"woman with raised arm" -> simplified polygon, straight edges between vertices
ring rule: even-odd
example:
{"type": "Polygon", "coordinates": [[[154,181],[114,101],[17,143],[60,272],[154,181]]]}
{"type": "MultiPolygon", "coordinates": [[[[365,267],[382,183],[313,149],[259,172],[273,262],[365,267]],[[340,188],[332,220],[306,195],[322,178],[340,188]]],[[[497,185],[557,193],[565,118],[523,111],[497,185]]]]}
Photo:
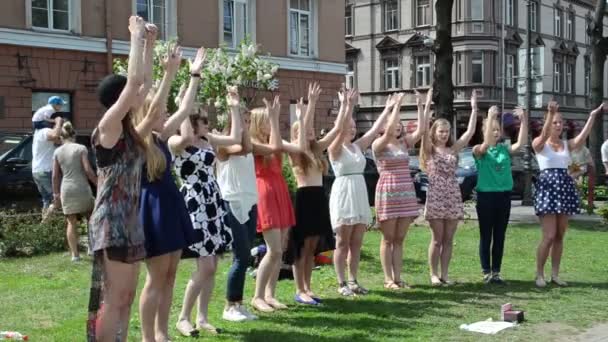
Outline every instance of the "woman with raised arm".
{"type": "Polygon", "coordinates": [[[385,109],[369,131],[360,138],[352,142],[356,132],[355,122],[351,115],[352,111],[358,100],[358,92],[354,91],[347,96],[347,103],[346,110],[348,117],[341,128],[337,138],[330,145],[328,149],[330,162],[336,178],[332,186],[330,197],[330,214],[332,227],[336,235],[336,249],[334,255],[334,263],[339,285],[338,292],[344,296],[353,296],[357,294],[367,294],[368,290],[359,284],[357,279],[361,248],[365,229],[371,222],[371,214],[365,181],[363,174],[366,164],[366,159],[362,152],[370,146],[378,133],[385,125],[391,110],[399,110],[403,94],[399,94],[388,97],[385,109]],[[349,277],[347,282],[345,277],[347,262],[349,267],[349,277]]]}
{"type": "Polygon", "coordinates": [[[489,110],[487,118],[483,121],[483,143],[472,147],[478,173],[476,210],[478,216],[480,233],[479,252],[484,283],[505,284],[500,274],[504,248],[505,236],[509,220],[511,207],[511,192],[513,188],[513,180],[511,166],[511,156],[527,143],[528,135],[528,117],[526,111],[519,107],[514,112],[520,119],[520,126],[518,139],[516,143],[511,145],[500,141],[502,132],[498,116],[499,112],[497,106],[493,106],[489,110]]]}
{"type": "MultiPolygon", "coordinates": [[[[232,232],[233,240],[232,248],[233,254],[233,261],[227,277],[226,304],[222,316],[225,321],[240,322],[258,318],[248,311],[243,303],[244,289],[247,269],[250,263],[251,251],[256,234],[258,193],[257,192],[255,168],[252,143],[249,135],[250,119],[250,114],[247,112],[242,115],[242,122],[243,128],[240,143],[219,148],[217,153],[218,163],[218,182],[224,199],[228,205],[229,211],[226,217],[226,221],[232,232]]],[[[228,133],[232,127],[230,119],[223,132],[228,133]]]]}
{"type": "Polygon", "coordinates": [[[88,156],[88,150],[84,145],[76,143],[76,133],[70,121],[65,121],[62,126],[60,136],[62,143],[60,147],[55,150],[53,158],[52,186],[54,195],[55,207],[61,207],[67,222],[67,240],[71,253],[71,260],[75,262],[80,260],[78,245],[78,226],[79,216],[89,217],[94,205],[94,197],[89,183],[97,184],[97,177],[90,164],[88,156]]]}
{"type": "Polygon", "coordinates": [[[92,143],[97,163],[98,189],[93,212],[89,224],[89,232],[94,259],[87,329],[87,341],[104,341],[113,342],[117,339],[128,340],[128,326],[131,307],[137,285],[139,270],[139,263],[145,256],[145,241],[143,228],[138,218],[141,174],[145,144],[132,125],[131,115],[141,107],[148,92],[150,83],[143,83],[151,71],[151,65],[144,65],[144,54],[148,55],[152,53],[156,28],[152,25],[146,25],[141,17],[132,16],[129,20],[129,28],[131,39],[127,78],[113,74],[103,79],[99,85],[97,91],[100,102],[107,109],[92,135],[92,143]],[[99,309],[103,299],[103,310],[99,309]]]}
{"type": "Polygon", "coordinates": [[[563,241],[568,225],[569,216],[579,213],[580,207],[579,199],[572,177],[568,175],[568,168],[570,160],[570,151],[576,150],[585,143],[596,117],[604,108],[604,103],[592,111],[583,129],[573,140],[562,140],[563,122],[557,102],[549,102],[541,135],[533,140],[532,144],[540,169],[540,174],[535,186],[535,211],[541,222],[542,232],[542,238],[537,251],[537,263],[536,286],[545,287],[544,267],[550,252],[552,260],[552,273],[551,282],[559,286],[567,286],[567,283],[559,278],[560,263],[563,251],[563,241]]]}
{"type": "Polygon", "coordinates": [[[338,135],[347,117],[344,98],[344,94],[340,94],[341,105],[333,128],[321,140],[316,140],[314,132],[314,119],[316,104],[321,93],[321,89],[318,83],[309,85],[308,100],[308,106],[304,105],[302,100],[298,103],[296,113],[299,121],[292,125],[291,132],[292,143],[297,143],[303,152],[290,155],[291,163],[298,187],[295,200],[296,226],[290,231],[288,247],[288,262],[293,264],[294,277],[296,288],[295,301],[303,304],[316,305],[323,301],[312,291],[311,282],[312,271],[315,265],[314,261],[315,255],[335,248],[335,241],[332,230],[329,209],[329,203],[323,187],[323,176],[327,171],[328,165],[324,152],[338,135]]]}
{"type": "Polygon", "coordinates": [[[194,232],[186,206],[171,174],[171,166],[172,158],[167,143],[168,138],[175,133],[180,124],[191,114],[200,79],[200,74],[205,58],[205,49],[199,49],[195,61],[190,63],[190,82],[181,102],[178,111],[168,118],[165,114],[169,90],[182,61],[180,47],[170,46],[168,54],[162,62],[165,72],[159,87],[153,95],[149,95],[143,107],[134,115],[134,124],[141,129],[140,133],[146,145],[146,160],[142,175],[142,193],[140,199],[140,220],[143,224],[145,236],[147,275],[146,282],[140,296],[140,316],[143,341],[169,341],[168,324],[176,273],[182,250],[194,242],[194,232]],[[151,117],[157,118],[153,121],[146,119],[151,117]],[[152,111],[161,115],[152,114],[152,111]]]}
{"type": "Polygon", "coordinates": [[[432,90],[428,90],[426,103],[423,107],[420,93],[416,92],[416,98],[418,113],[417,129],[411,134],[404,133],[399,110],[393,110],[381,137],[375,140],[372,146],[379,173],[379,179],[376,187],[375,204],[377,218],[383,235],[380,246],[380,257],[384,275],[384,287],[393,290],[410,287],[401,279],[403,259],[403,243],[410,225],[419,214],[419,207],[413,181],[410,174],[408,149],[414,146],[421,138],[428,126],[426,122],[429,118],[432,90]]]}
{"type": "Polygon", "coordinates": [[[175,169],[182,182],[181,192],[185,201],[195,233],[195,243],[184,249],[183,254],[186,258],[197,257],[197,269],[192,275],[186,288],[182,308],[176,326],[179,332],[186,336],[197,335],[201,330],[214,334],[220,332],[208,322],[208,307],[213,289],[218,260],[218,256],[230,250],[233,240],[230,228],[225,224],[225,217],[228,211],[215,178],[216,149],[220,146],[230,146],[240,142],[241,133],[240,100],[236,87],[229,87],[227,97],[227,102],[230,112],[232,124],[229,136],[209,132],[208,117],[197,114],[191,116],[181,124],[180,135],[173,135],[169,140],[169,145],[175,157],[175,169]],[[191,324],[191,312],[198,297],[196,328],[191,324]]]}
{"type": "Polygon", "coordinates": [[[448,269],[452,254],[453,239],[458,223],[464,216],[464,209],[462,197],[456,175],[458,164],[458,154],[469,142],[475,132],[478,111],[476,90],[472,90],[471,105],[472,109],[467,130],[455,143],[452,139],[450,123],[444,119],[438,119],[434,122],[429,131],[424,134],[420,151],[420,165],[423,170],[427,171],[429,179],[429,185],[425,208],[425,217],[429,222],[432,233],[432,239],[430,243],[428,252],[431,275],[431,282],[433,286],[454,284],[448,277],[448,269]],[[439,263],[441,267],[441,275],[438,269],[439,263]]]}
{"type": "Polygon", "coordinates": [[[277,300],[275,294],[280,268],[289,230],[295,223],[295,217],[287,185],[282,174],[282,152],[297,153],[301,150],[295,145],[281,140],[279,127],[280,105],[278,96],[276,96],[271,104],[264,98],[265,108],[256,108],[251,111],[251,120],[250,131],[253,147],[258,195],[258,210],[257,231],[263,235],[267,250],[259,265],[256,280],[255,294],[251,305],[260,312],[270,312],[287,308],[288,307],[277,300]]]}

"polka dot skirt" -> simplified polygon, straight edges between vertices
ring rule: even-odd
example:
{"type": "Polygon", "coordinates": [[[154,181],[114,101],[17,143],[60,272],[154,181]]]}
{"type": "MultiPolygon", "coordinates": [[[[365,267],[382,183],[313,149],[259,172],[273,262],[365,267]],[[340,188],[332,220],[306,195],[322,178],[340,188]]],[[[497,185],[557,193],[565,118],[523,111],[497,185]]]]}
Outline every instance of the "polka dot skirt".
{"type": "Polygon", "coordinates": [[[580,200],[573,180],[568,174],[566,169],[546,169],[541,171],[540,175],[535,184],[535,196],[534,200],[535,211],[537,216],[549,214],[561,214],[574,215],[580,213],[580,200]]]}

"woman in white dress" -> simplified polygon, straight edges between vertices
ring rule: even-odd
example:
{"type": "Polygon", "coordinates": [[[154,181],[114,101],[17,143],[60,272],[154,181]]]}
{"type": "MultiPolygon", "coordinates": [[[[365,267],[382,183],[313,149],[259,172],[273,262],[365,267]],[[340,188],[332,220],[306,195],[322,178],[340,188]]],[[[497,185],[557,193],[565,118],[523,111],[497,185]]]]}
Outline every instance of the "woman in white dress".
{"type": "MultiPolygon", "coordinates": [[[[363,174],[366,163],[366,159],[362,152],[367,149],[384,126],[392,109],[398,111],[404,94],[397,94],[387,98],[386,107],[371,129],[360,138],[353,142],[356,132],[355,121],[351,118],[346,121],[338,136],[328,148],[330,162],[336,178],[332,186],[330,197],[330,214],[332,227],[336,233],[336,248],[334,256],[334,263],[339,285],[338,292],[344,296],[352,296],[356,294],[367,294],[368,290],[357,283],[357,275],[363,236],[367,225],[371,222],[371,215],[366,186],[363,174]],[[349,278],[348,283],[345,278],[347,259],[349,268],[349,278]]],[[[347,113],[351,113],[358,100],[358,92],[350,90],[346,93],[347,113]]]]}

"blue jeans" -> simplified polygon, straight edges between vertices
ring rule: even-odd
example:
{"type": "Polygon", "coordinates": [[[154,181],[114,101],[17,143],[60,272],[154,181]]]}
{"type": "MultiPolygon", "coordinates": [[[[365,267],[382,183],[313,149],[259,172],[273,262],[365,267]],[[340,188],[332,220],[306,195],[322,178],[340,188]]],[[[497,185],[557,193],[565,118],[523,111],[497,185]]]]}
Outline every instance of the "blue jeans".
{"type": "Polygon", "coordinates": [[[43,209],[47,209],[53,200],[52,180],[52,176],[51,172],[36,172],[32,173],[34,182],[35,183],[40,194],[42,199],[43,209]]]}
{"type": "Polygon", "coordinates": [[[250,262],[252,245],[256,235],[257,215],[257,205],[254,205],[249,212],[249,220],[242,225],[233,215],[230,211],[227,216],[227,225],[231,228],[233,237],[233,263],[228,273],[227,290],[226,298],[230,302],[239,302],[243,300],[243,296],[246,272],[250,262]]]}

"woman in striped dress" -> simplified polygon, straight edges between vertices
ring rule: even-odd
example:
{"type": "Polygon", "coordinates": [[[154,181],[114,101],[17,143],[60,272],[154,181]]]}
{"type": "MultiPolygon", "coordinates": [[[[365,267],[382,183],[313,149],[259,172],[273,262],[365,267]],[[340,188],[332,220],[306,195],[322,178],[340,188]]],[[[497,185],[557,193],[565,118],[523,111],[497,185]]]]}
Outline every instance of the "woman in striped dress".
{"type": "Polygon", "coordinates": [[[408,148],[414,146],[421,138],[427,125],[426,121],[428,115],[432,92],[428,91],[426,105],[423,110],[420,93],[416,92],[416,98],[418,110],[418,116],[417,129],[411,134],[404,134],[399,110],[393,111],[382,136],[374,142],[372,146],[380,176],[376,189],[376,196],[375,201],[377,218],[383,235],[380,246],[380,257],[384,274],[384,288],[396,290],[409,287],[401,278],[403,243],[409,226],[418,215],[419,207],[416,196],[414,185],[410,174],[408,148]]]}

